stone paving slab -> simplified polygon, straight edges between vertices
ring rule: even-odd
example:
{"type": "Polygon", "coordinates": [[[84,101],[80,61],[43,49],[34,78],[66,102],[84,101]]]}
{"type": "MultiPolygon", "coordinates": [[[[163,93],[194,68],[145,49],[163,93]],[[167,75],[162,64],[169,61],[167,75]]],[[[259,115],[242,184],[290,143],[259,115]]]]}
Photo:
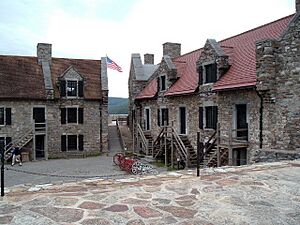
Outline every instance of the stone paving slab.
{"type": "Polygon", "coordinates": [[[44,224],[87,225],[100,224],[111,225],[115,224],[138,225],[158,225],[162,224],[195,225],[239,224],[248,225],[275,225],[279,224],[298,225],[300,220],[300,161],[285,161],[287,162],[261,164],[239,167],[227,167],[201,170],[201,179],[197,177],[195,171],[186,171],[164,173],[156,176],[138,176],[133,179],[93,179],[67,183],[27,187],[14,186],[6,190],[6,196],[0,199],[0,224],[20,224],[25,225],[44,224]]]}

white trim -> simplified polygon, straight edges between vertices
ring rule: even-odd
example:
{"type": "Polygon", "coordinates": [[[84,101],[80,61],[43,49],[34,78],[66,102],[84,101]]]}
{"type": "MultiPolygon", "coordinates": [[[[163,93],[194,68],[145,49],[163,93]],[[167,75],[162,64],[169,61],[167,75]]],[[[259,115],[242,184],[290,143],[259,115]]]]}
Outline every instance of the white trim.
{"type": "Polygon", "coordinates": [[[79,135],[82,135],[83,137],[83,146],[84,144],[84,135],[80,133],[81,134],[76,133],[78,134],[66,133],[64,133],[60,136],[66,136],[66,151],[62,151],[62,149],[59,150],[62,152],[80,152],[79,147],[79,135]],[[77,143],[76,150],[69,150],[68,147],[68,136],[77,136],[77,143]]]}
{"type": "Polygon", "coordinates": [[[178,132],[180,135],[188,135],[189,131],[188,133],[188,122],[187,124],[188,118],[188,113],[187,106],[185,105],[179,105],[178,110],[178,125],[177,123],[178,127],[178,132]],[[181,132],[181,112],[180,108],[185,108],[185,133],[183,134],[181,132]]]}
{"type": "Polygon", "coordinates": [[[151,117],[151,108],[148,106],[144,108],[144,114],[145,128],[144,127],[145,131],[150,131],[152,126],[151,117]],[[149,110],[149,119],[148,117],[149,121],[149,129],[147,129],[147,115],[146,110],[149,110]]]}
{"type": "Polygon", "coordinates": [[[78,126],[79,122],[79,107],[80,109],[79,105],[75,105],[73,106],[67,106],[63,107],[66,109],[66,119],[65,117],[66,124],[77,124],[78,126]],[[76,123],[74,122],[68,122],[68,109],[70,108],[76,108],[76,123]]]}
{"type": "Polygon", "coordinates": [[[79,93],[79,80],[74,78],[67,78],[65,79],[66,83],[65,89],[66,91],[66,98],[71,99],[75,99],[79,98],[78,93],[79,95],[78,91],[79,93]],[[68,96],[68,89],[67,91],[68,87],[68,81],[76,81],[76,96],[68,96]]]}

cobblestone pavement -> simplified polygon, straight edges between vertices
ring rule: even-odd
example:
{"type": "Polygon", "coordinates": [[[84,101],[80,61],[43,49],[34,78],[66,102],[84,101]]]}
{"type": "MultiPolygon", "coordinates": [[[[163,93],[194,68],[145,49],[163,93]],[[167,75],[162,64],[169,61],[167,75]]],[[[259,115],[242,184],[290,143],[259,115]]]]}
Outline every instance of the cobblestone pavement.
{"type": "Polygon", "coordinates": [[[123,179],[112,180],[100,179],[66,183],[58,185],[17,186],[6,190],[6,196],[0,199],[0,224],[45,225],[63,224],[68,225],[118,224],[135,225],[158,225],[162,224],[199,225],[235,224],[252,225],[275,225],[289,224],[298,225],[300,220],[300,161],[286,161],[286,162],[262,164],[240,167],[229,167],[214,169],[206,169],[201,171],[201,179],[195,176],[195,171],[166,172],[155,176],[128,177],[123,179]]]}
{"type": "Polygon", "coordinates": [[[122,171],[118,167],[113,165],[112,157],[106,156],[99,156],[97,157],[92,157],[76,159],[69,159],[45,160],[33,162],[25,162],[22,167],[18,166],[17,164],[13,167],[6,165],[7,170],[5,170],[5,186],[9,187],[13,185],[24,184],[41,184],[57,182],[62,181],[70,181],[81,180],[85,177],[89,177],[109,175],[122,175],[126,173],[122,171]],[[42,176],[37,174],[51,174],[54,176],[42,176]],[[21,172],[16,172],[13,170],[17,170],[25,171],[25,173],[21,172]],[[30,174],[35,172],[37,175],[30,174]]]}

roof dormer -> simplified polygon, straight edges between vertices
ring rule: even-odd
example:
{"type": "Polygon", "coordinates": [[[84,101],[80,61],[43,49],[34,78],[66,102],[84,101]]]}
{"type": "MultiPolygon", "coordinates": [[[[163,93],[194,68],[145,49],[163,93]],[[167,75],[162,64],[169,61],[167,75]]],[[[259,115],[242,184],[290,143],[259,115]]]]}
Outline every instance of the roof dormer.
{"type": "Polygon", "coordinates": [[[60,95],[61,97],[72,98],[80,98],[84,96],[84,79],[82,75],[78,73],[76,69],[71,66],[59,77],[60,85],[60,95]]]}

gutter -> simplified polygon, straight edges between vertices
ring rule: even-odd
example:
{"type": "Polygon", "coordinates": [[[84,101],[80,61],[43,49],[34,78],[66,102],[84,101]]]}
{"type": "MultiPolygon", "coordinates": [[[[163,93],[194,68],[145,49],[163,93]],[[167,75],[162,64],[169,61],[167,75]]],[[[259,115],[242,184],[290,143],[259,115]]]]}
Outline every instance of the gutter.
{"type": "Polygon", "coordinates": [[[258,89],[255,89],[255,90],[257,94],[260,99],[260,113],[259,126],[259,130],[260,134],[259,132],[260,146],[259,144],[260,148],[261,149],[262,149],[263,141],[263,98],[261,94],[256,90],[258,89]]]}

